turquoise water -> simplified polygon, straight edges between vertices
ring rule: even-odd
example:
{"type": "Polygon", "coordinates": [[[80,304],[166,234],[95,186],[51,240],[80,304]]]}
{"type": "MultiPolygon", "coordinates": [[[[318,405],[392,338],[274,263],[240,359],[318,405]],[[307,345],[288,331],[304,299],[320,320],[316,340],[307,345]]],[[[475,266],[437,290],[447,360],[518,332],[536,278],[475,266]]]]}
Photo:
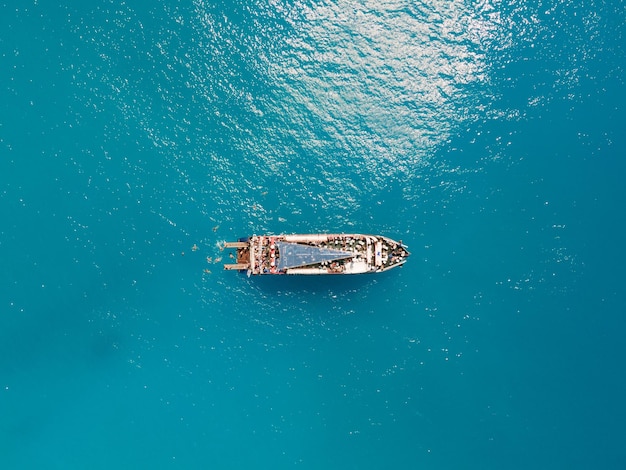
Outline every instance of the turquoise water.
{"type": "Polygon", "coordinates": [[[409,468],[430,469],[625,468],[626,460],[624,351],[626,195],[625,9],[620,1],[515,2],[306,0],[129,2],[66,2],[62,7],[35,0],[0,4],[0,211],[0,459],[3,468],[409,468]],[[413,253],[405,267],[380,275],[319,279],[254,279],[221,270],[219,243],[252,233],[374,232],[403,240],[413,253]]]}

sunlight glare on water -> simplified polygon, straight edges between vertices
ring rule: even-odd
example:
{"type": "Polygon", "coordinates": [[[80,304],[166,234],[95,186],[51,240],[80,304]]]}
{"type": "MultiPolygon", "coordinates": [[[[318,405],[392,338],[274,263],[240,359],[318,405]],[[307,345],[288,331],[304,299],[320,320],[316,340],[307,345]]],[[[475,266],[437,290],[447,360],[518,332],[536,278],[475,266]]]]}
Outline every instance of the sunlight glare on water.
{"type": "Polygon", "coordinates": [[[472,7],[461,1],[399,2],[284,2],[276,0],[267,5],[219,7],[197,0],[191,17],[180,7],[153,8],[150,19],[126,6],[116,9],[110,33],[87,23],[77,26],[77,33],[85,37],[98,56],[96,64],[76,64],[78,79],[91,93],[117,106],[125,124],[111,132],[140,130],[163,157],[161,163],[129,162],[128,174],[159,172],[159,164],[168,168],[167,186],[179,186],[189,202],[212,218],[230,221],[243,214],[255,220],[254,230],[269,230],[278,220],[302,222],[312,218],[306,209],[342,208],[348,216],[358,210],[362,196],[391,184],[406,188],[425,175],[442,173],[440,161],[430,168],[432,156],[464,125],[487,114],[491,95],[487,49],[503,36],[497,33],[501,18],[487,1],[472,7]],[[238,214],[222,213],[217,217],[207,206],[208,199],[224,208],[239,200],[238,214]],[[130,68],[146,77],[141,83],[128,81],[125,63],[108,58],[122,55],[130,68]],[[283,188],[294,194],[288,202],[283,196],[283,188]],[[232,165],[243,155],[247,165],[232,165]],[[152,29],[149,20],[165,22],[152,29]],[[268,200],[283,200],[270,205],[268,200]]]}
{"type": "MultiPolygon", "coordinates": [[[[494,27],[489,16],[463,2],[434,1],[417,5],[403,1],[363,2],[338,1],[334,2],[299,2],[292,6],[282,2],[274,2],[275,7],[284,17],[291,28],[275,51],[269,51],[266,67],[280,99],[276,114],[288,115],[302,133],[299,140],[313,158],[322,159],[329,151],[337,156],[334,165],[366,168],[370,171],[400,172],[406,177],[415,177],[432,154],[464,120],[475,118],[477,104],[489,90],[483,42],[494,27]],[[324,135],[326,140],[319,142],[319,134],[324,135]]],[[[378,185],[386,181],[372,177],[362,183],[378,185]]]]}

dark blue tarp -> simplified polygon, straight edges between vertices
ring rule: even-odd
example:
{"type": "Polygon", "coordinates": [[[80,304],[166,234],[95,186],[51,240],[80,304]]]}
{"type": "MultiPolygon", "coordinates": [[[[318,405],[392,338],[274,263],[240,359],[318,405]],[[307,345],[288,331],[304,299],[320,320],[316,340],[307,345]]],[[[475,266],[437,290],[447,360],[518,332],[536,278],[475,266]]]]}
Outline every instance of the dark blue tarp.
{"type": "Polygon", "coordinates": [[[354,253],[347,251],[332,249],[294,243],[282,242],[276,242],[279,254],[277,266],[279,270],[315,264],[325,261],[329,262],[331,261],[353,257],[354,253]]]}

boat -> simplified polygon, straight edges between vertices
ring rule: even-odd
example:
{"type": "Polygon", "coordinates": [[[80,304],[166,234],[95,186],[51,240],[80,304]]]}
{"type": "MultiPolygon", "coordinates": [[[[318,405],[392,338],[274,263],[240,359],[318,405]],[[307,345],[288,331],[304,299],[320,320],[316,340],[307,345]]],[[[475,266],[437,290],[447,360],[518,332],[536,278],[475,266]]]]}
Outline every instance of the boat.
{"type": "Polygon", "coordinates": [[[231,258],[236,259],[236,263],[223,265],[225,270],[236,270],[252,275],[335,275],[377,273],[389,270],[404,264],[410,254],[404,244],[380,235],[348,234],[285,234],[281,235],[266,235],[243,238],[236,242],[224,242],[224,248],[236,248],[236,256],[231,254],[231,258]]]}

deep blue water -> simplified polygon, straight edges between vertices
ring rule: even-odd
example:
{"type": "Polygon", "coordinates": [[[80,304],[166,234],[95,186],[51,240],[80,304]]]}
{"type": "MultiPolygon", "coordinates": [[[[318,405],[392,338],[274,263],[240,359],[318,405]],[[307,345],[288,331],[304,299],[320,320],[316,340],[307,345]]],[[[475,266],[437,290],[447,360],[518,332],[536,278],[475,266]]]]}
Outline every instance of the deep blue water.
{"type": "Polygon", "coordinates": [[[230,468],[624,469],[626,465],[626,376],[624,372],[626,189],[625,9],[622,1],[473,2],[456,0],[308,1],[63,2],[64,7],[35,0],[0,3],[0,465],[4,468],[230,468]],[[221,242],[252,233],[377,232],[404,241],[413,253],[405,268],[380,275],[319,279],[254,279],[221,270],[221,242]]]}

